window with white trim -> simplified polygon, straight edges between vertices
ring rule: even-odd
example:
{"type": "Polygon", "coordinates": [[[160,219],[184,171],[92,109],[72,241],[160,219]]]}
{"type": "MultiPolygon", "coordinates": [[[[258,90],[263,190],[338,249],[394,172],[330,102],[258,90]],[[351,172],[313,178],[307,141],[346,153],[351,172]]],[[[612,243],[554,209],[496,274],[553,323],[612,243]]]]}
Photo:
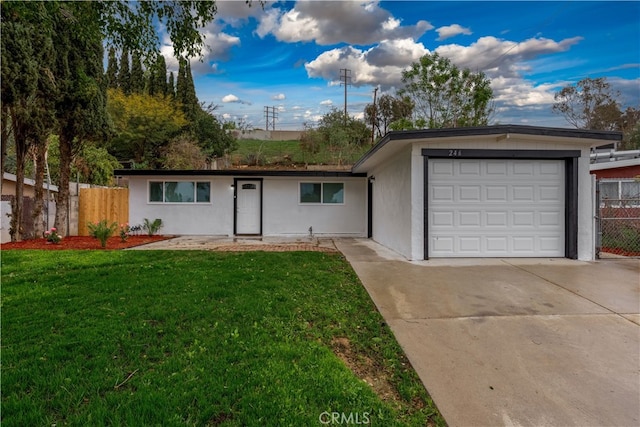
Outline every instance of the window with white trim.
{"type": "Polygon", "coordinates": [[[211,199],[211,183],[207,181],[149,181],[149,196],[148,201],[151,203],[210,203],[211,199]]]}
{"type": "Polygon", "coordinates": [[[332,182],[318,183],[320,182],[301,182],[299,185],[299,202],[302,204],[344,204],[344,183],[332,182]]]}
{"type": "Polygon", "coordinates": [[[605,179],[600,180],[599,185],[601,207],[640,207],[640,181],[632,178],[626,179],[605,178],[605,179]]]}

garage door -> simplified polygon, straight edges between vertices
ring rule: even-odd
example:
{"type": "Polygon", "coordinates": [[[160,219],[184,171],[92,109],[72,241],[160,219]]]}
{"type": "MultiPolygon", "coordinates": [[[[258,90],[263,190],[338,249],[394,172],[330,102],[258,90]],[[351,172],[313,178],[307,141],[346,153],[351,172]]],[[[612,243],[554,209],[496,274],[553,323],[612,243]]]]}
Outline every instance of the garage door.
{"type": "Polygon", "coordinates": [[[428,172],[428,245],[429,257],[565,257],[565,173],[565,162],[561,160],[461,159],[429,159],[428,172]]]}

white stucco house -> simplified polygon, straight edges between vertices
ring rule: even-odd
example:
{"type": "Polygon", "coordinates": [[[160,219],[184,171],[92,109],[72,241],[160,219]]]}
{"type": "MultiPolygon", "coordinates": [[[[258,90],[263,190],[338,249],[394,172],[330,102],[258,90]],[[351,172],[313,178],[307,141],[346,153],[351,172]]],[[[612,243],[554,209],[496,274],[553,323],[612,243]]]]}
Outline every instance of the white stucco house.
{"type": "Polygon", "coordinates": [[[594,193],[589,171],[589,157],[592,148],[621,140],[621,133],[512,125],[497,126],[390,132],[355,163],[351,171],[333,171],[224,170],[220,171],[118,170],[115,175],[128,178],[130,222],[140,223],[146,218],[162,218],[165,234],[239,236],[243,235],[276,236],[318,235],[368,237],[414,261],[440,257],[563,257],[586,260],[594,259],[594,193]]]}

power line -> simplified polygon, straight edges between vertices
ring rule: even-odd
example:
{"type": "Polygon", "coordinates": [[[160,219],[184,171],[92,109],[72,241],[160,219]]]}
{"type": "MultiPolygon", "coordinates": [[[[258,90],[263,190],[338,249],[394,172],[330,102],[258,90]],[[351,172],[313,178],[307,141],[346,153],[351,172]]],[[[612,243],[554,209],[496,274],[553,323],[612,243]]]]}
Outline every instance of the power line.
{"type": "Polygon", "coordinates": [[[271,107],[267,106],[264,107],[266,125],[265,129],[268,131],[271,123],[271,127],[275,132],[275,124],[278,114],[275,106],[271,107]]]}

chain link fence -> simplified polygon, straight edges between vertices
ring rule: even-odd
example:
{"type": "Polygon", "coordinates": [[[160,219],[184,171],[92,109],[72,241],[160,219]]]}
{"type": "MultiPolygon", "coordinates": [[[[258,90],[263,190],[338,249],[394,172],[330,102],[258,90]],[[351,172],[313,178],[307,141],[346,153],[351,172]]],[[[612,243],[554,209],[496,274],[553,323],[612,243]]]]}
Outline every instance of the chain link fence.
{"type": "Polygon", "coordinates": [[[598,229],[597,254],[599,258],[602,253],[611,253],[626,256],[640,256],[640,180],[623,178],[615,179],[599,179],[596,193],[598,210],[597,219],[598,229]]]}

